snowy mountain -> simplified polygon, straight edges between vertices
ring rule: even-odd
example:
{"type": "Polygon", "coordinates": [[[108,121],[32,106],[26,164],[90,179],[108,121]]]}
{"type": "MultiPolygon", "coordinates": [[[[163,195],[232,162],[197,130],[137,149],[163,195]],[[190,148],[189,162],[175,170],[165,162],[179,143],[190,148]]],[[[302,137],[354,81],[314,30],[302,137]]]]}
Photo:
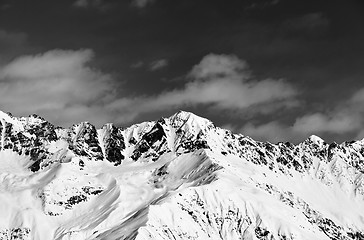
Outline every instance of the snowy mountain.
{"type": "Polygon", "coordinates": [[[245,239],[249,240],[276,239],[287,240],[364,239],[364,140],[329,144],[316,136],[312,136],[300,144],[282,143],[275,144],[255,141],[249,137],[216,127],[211,121],[187,112],[181,111],[170,117],[134,125],[124,129],[107,123],[100,130],[86,122],[75,125],[68,129],[57,127],[36,115],[18,118],[0,111],[1,129],[0,176],[0,239],[74,240],[93,239],[184,239],[245,239]]]}

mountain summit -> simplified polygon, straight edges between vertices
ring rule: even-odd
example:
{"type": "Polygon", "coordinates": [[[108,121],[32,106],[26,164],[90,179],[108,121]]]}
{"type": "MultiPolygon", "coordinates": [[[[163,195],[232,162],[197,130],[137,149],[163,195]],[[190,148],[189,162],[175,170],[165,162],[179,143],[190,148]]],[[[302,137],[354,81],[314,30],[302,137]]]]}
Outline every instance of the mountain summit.
{"type": "Polygon", "coordinates": [[[112,124],[106,124],[100,129],[87,122],[76,124],[67,129],[57,127],[36,115],[18,118],[0,111],[1,135],[0,168],[0,239],[64,240],[119,239],[188,239],[311,240],[364,239],[364,140],[329,144],[317,136],[311,136],[300,144],[259,142],[247,136],[216,127],[211,121],[188,112],[180,111],[170,117],[133,125],[127,128],[119,128],[112,124]]]}

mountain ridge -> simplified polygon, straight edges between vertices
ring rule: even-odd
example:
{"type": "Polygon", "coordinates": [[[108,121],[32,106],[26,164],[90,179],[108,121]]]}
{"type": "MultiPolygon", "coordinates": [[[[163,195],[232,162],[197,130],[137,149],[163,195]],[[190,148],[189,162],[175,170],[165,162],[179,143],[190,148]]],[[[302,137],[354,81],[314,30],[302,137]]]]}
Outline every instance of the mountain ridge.
{"type": "Polygon", "coordinates": [[[17,201],[21,207],[4,204],[0,219],[9,219],[0,223],[0,239],[11,239],[19,235],[19,239],[364,239],[364,140],[329,144],[315,135],[296,145],[287,142],[273,143],[256,141],[249,137],[217,127],[209,120],[188,112],[180,111],[170,117],[138,124],[125,128],[119,128],[109,123],[99,129],[87,122],[76,124],[67,129],[55,126],[36,115],[17,118],[0,111],[1,129],[1,144],[0,159],[5,163],[0,171],[1,183],[0,202],[17,201]],[[50,233],[46,233],[42,226],[41,221],[48,221],[50,233]],[[25,193],[35,206],[20,198],[25,193]],[[24,209],[31,209],[31,214],[25,213],[24,209]],[[158,211],[169,213],[159,215],[158,211]]]}

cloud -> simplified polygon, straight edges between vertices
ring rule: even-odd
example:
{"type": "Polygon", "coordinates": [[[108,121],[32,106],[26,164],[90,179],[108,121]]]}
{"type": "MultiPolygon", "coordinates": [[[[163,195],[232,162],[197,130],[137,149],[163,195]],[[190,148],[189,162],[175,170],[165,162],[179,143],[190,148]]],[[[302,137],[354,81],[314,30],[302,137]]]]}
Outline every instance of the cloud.
{"type": "Polygon", "coordinates": [[[101,0],[78,0],[74,2],[73,6],[82,8],[95,7],[101,6],[102,2],[101,0]]]}
{"type": "Polygon", "coordinates": [[[266,140],[274,142],[290,140],[296,142],[304,139],[313,134],[319,135],[326,134],[343,137],[350,136],[354,139],[364,139],[364,130],[362,129],[364,125],[364,87],[355,92],[346,100],[333,109],[329,109],[325,112],[314,112],[310,114],[306,114],[302,116],[298,116],[292,124],[283,124],[278,121],[274,121],[257,125],[249,123],[242,127],[239,131],[244,134],[249,135],[260,140],[266,140]]]}
{"type": "MultiPolygon", "coordinates": [[[[362,88],[353,93],[353,95],[333,109],[329,110],[326,112],[318,112],[310,114],[305,115],[301,117],[297,118],[293,126],[296,131],[301,132],[309,132],[339,134],[352,133],[356,133],[361,131],[364,124],[364,110],[363,106],[364,102],[364,88],[362,88]]],[[[355,137],[358,138],[360,134],[355,137]]]]}
{"type": "MultiPolygon", "coordinates": [[[[354,131],[360,128],[359,122],[349,116],[341,118],[337,118],[325,115],[321,113],[315,113],[310,115],[306,115],[302,117],[298,117],[294,123],[295,124],[284,124],[278,121],[273,121],[266,123],[255,125],[251,123],[247,123],[241,128],[236,131],[246,135],[250,136],[254,139],[262,141],[268,141],[273,143],[289,141],[296,143],[300,142],[312,135],[317,135],[321,136],[325,133],[332,134],[343,134],[354,131]]],[[[356,136],[355,139],[359,139],[356,136]]]]}
{"type": "Polygon", "coordinates": [[[259,80],[253,79],[247,63],[233,55],[225,55],[209,54],[202,59],[200,63],[193,67],[189,75],[190,81],[185,84],[184,88],[160,95],[158,98],[159,102],[164,102],[171,105],[186,104],[186,105],[205,104],[212,104],[215,109],[239,110],[254,106],[258,108],[268,105],[273,102],[278,105],[285,105],[293,99],[297,93],[295,89],[288,83],[282,80],[269,79],[259,80]]]}
{"type": "Polygon", "coordinates": [[[309,28],[325,27],[329,25],[330,22],[328,18],[321,12],[313,12],[315,13],[310,13],[302,16],[302,17],[295,19],[294,23],[296,24],[296,27],[309,28]]]}
{"type": "Polygon", "coordinates": [[[103,104],[108,101],[114,93],[114,88],[111,76],[89,67],[87,64],[94,58],[94,53],[89,49],[75,51],[55,50],[36,55],[23,56],[16,59],[0,68],[0,104],[1,108],[19,115],[27,115],[30,113],[37,113],[57,123],[65,125],[70,124],[75,121],[87,120],[87,113],[95,115],[90,119],[95,123],[99,124],[107,119],[108,113],[104,117],[102,114],[106,112],[102,110],[103,104]]]}
{"type": "Polygon", "coordinates": [[[240,59],[234,55],[223,55],[209,54],[203,58],[199,64],[194,66],[189,75],[191,77],[197,79],[209,79],[221,77],[225,77],[233,79],[240,78],[246,79],[250,77],[249,67],[246,61],[240,59]]]}
{"type": "Polygon", "coordinates": [[[169,63],[168,60],[164,59],[159,59],[161,60],[157,60],[150,63],[149,66],[150,71],[154,71],[159,70],[168,66],[169,63]]]}
{"type": "Polygon", "coordinates": [[[153,0],[132,0],[132,6],[139,8],[143,8],[150,4],[151,4],[155,1],[153,0]]]}
{"type": "Polygon", "coordinates": [[[74,7],[79,8],[87,9],[88,8],[92,8],[97,9],[101,11],[105,11],[109,10],[112,6],[113,5],[109,2],[105,2],[104,0],[76,0],[73,4],[74,7]]]}
{"type": "Polygon", "coordinates": [[[364,129],[360,131],[355,138],[356,139],[361,139],[359,140],[364,139],[364,129]]]}
{"type": "Polygon", "coordinates": [[[143,61],[139,61],[134,63],[129,67],[136,69],[142,68],[144,66],[144,62],[143,61]]]}
{"type": "Polygon", "coordinates": [[[253,1],[253,3],[249,4],[245,9],[247,10],[262,9],[272,6],[274,6],[280,3],[280,0],[261,0],[259,1],[253,1]]]}
{"type": "Polygon", "coordinates": [[[330,24],[330,21],[324,13],[320,12],[312,12],[314,13],[310,13],[294,18],[290,19],[283,23],[283,26],[287,29],[293,31],[299,31],[307,33],[320,31],[327,28],[330,24]]]}
{"type": "Polygon", "coordinates": [[[150,62],[149,64],[142,61],[139,61],[134,63],[130,65],[131,68],[136,69],[142,69],[150,71],[156,71],[165,68],[169,65],[169,61],[166,59],[160,59],[150,62]]]}
{"type": "Polygon", "coordinates": [[[251,137],[254,139],[262,141],[268,141],[274,143],[285,141],[290,141],[295,142],[303,140],[303,134],[299,132],[295,132],[295,131],[291,126],[287,126],[277,121],[273,121],[259,125],[255,125],[251,123],[247,124],[237,131],[243,134],[251,137]]]}
{"type": "Polygon", "coordinates": [[[122,110],[126,114],[131,114],[135,116],[142,113],[167,110],[180,108],[186,106],[207,106],[213,109],[225,111],[229,113],[239,112],[243,116],[245,111],[253,115],[257,113],[264,114],[283,108],[289,108],[293,106],[297,92],[290,84],[282,80],[267,79],[261,80],[252,79],[249,67],[245,61],[240,59],[233,55],[223,55],[209,54],[202,59],[201,62],[192,68],[183,87],[169,90],[153,96],[136,97],[132,99],[119,99],[107,105],[107,108],[114,110],[120,109],[121,105],[126,107],[129,103],[133,108],[122,110]]]}
{"type": "Polygon", "coordinates": [[[360,127],[360,120],[359,116],[355,115],[350,115],[339,112],[336,112],[327,114],[319,113],[314,113],[297,118],[293,126],[293,127],[297,132],[310,133],[325,133],[325,132],[329,133],[340,134],[349,132],[354,130],[360,127]]]}
{"type": "Polygon", "coordinates": [[[364,103],[364,88],[361,89],[354,93],[350,100],[351,103],[354,104],[359,104],[364,103]]]}
{"type": "Polygon", "coordinates": [[[353,95],[349,100],[349,106],[347,110],[349,111],[350,116],[351,116],[356,119],[357,119],[357,129],[355,130],[357,133],[355,137],[355,139],[364,139],[364,127],[363,129],[364,123],[364,107],[363,109],[364,103],[364,88],[361,88],[353,94],[353,95]]]}
{"type": "Polygon", "coordinates": [[[90,5],[88,0],[78,0],[74,2],[73,6],[78,7],[85,8],[89,6],[90,5]]]}

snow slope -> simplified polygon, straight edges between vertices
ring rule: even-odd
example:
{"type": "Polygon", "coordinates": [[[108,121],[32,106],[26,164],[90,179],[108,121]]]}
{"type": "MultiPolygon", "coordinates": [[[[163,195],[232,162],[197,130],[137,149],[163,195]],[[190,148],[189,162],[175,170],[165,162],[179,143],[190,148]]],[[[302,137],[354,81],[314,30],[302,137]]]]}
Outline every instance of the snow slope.
{"type": "Polygon", "coordinates": [[[170,117],[134,125],[125,129],[108,124],[98,130],[88,122],[77,124],[68,129],[56,127],[39,116],[34,115],[17,118],[0,111],[1,131],[0,174],[0,239],[76,240],[87,239],[277,239],[364,239],[364,140],[341,143],[326,143],[317,136],[312,136],[300,144],[282,143],[275,144],[255,141],[249,137],[216,127],[211,121],[187,112],[181,111],[170,117]]]}

